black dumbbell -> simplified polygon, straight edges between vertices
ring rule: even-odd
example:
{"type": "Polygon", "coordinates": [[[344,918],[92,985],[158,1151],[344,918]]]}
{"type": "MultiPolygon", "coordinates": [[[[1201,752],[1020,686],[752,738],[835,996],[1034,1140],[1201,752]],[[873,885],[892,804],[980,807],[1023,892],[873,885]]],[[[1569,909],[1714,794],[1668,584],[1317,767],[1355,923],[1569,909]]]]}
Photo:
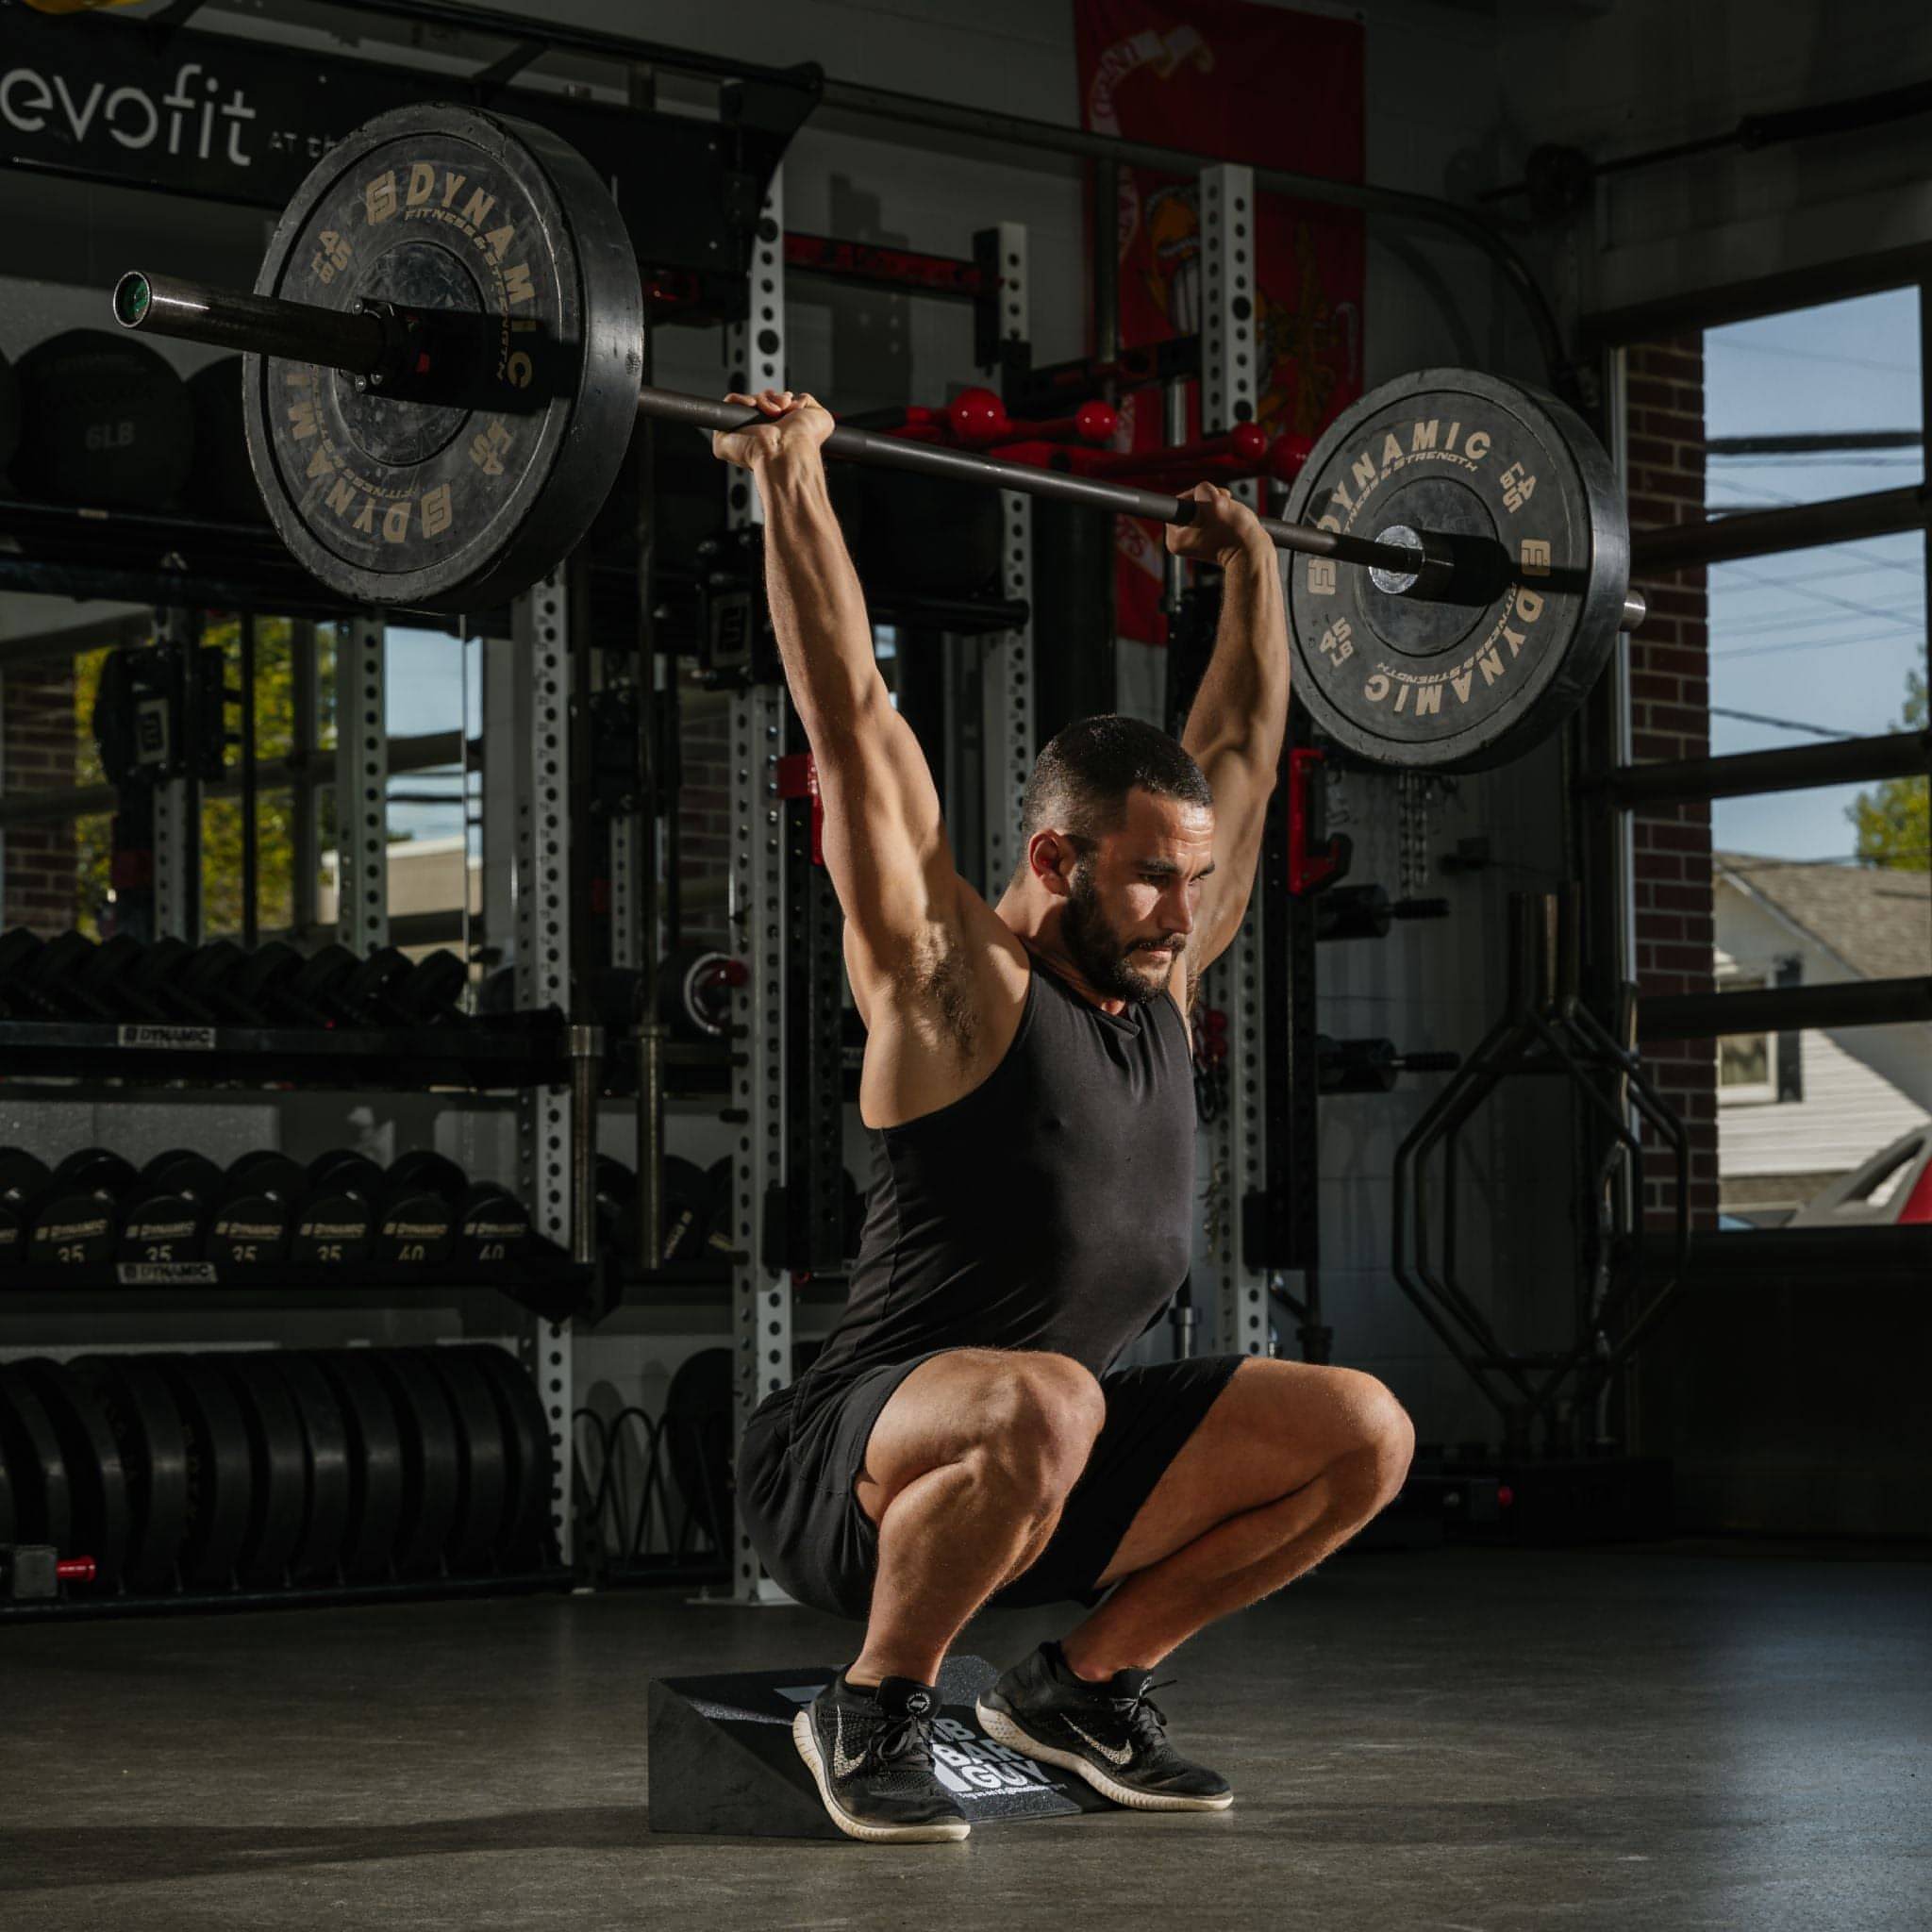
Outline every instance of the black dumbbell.
{"type": "Polygon", "coordinates": [[[1452,1072],[1460,1067],[1460,1056],[1453,1052],[1398,1052],[1391,1040],[1378,1037],[1338,1040],[1317,1035],[1318,1091],[1323,1094],[1385,1093],[1392,1091],[1398,1076],[1404,1073],[1452,1072]]]}
{"type": "Polygon", "coordinates": [[[271,941],[246,954],[226,983],[230,999],[255,1017],[254,1024],[275,1024],[288,1019],[287,995],[305,964],[302,954],[283,941],[271,941]]]}
{"type": "Polygon", "coordinates": [[[122,1157],[95,1147],[72,1154],[54,1169],[33,1225],[29,1254],[34,1265],[73,1268],[105,1265],[112,1261],[117,1248],[124,1198],[137,1179],[135,1168],[122,1157]]]}
{"type": "Polygon", "coordinates": [[[1391,902],[1382,885],[1371,883],[1329,888],[1317,894],[1313,902],[1316,939],[1324,941],[1386,937],[1392,922],[1447,917],[1451,908],[1447,898],[1407,898],[1391,902]]]}
{"type": "Polygon", "coordinates": [[[0,933],[0,1012],[10,1018],[43,1018],[44,1008],[30,992],[31,967],[45,943],[38,935],[22,926],[0,933]]]}
{"type": "Polygon", "coordinates": [[[469,983],[469,967],[460,956],[441,948],[414,962],[409,972],[394,989],[390,1002],[396,1018],[406,1024],[435,1024],[464,1020],[460,1003],[469,983]]]}
{"type": "Polygon", "coordinates": [[[172,990],[175,1005],[184,1017],[204,1024],[260,1025],[265,1015],[240,996],[238,988],[248,955],[233,941],[216,941],[204,943],[181,963],[172,990]]]}
{"type": "Polygon", "coordinates": [[[376,1258],[394,1265],[431,1266],[452,1260],[492,1266],[516,1258],[531,1230],[528,1212],[504,1186],[487,1181],[472,1183],[454,1160],[429,1151],[415,1151],[397,1158],[388,1172],[376,1240],[376,1258]]]}
{"type": "Polygon", "coordinates": [[[369,1255],[384,1189],[383,1170],[372,1160],[350,1150],[337,1150],[319,1157],[308,1165],[306,1195],[297,1219],[290,1252],[291,1262],[320,1266],[346,1265],[364,1261],[369,1255]]]}
{"type": "Polygon", "coordinates": [[[144,1017],[151,1016],[162,1022],[201,1024],[212,1024],[212,1016],[184,997],[181,983],[195,951],[180,939],[163,938],[145,944],[122,982],[123,997],[144,1017]]]}
{"type": "Polygon", "coordinates": [[[74,950],[74,997],[94,1015],[114,1020],[161,1020],[165,1014],[145,1009],[129,994],[128,980],[143,951],[142,942],[128,934],[115,934],[97,945],[87,944],[87,951],[74,950]]]}
{"type": "Polygon", "coordinates": [[[412,969],[408,957],[393,946],[382,946],[358,962],[341,987],[340,1002],[358,1024],[382,1025],[393,1021],[392,998],[396,989],[408,978],[412,969]]]}
{"type": "Polygon", "coordinates": [[[122,1261],[153,1265],[203,1259],[208,1230],[223,1183],[222,1170],[210,1159],[191,1150],[170,1150],[148,1160],[125,1194],[117,1254],[122,1261]]]}
{"type": "Polygon", "coordinates": [[[399,1156],[388,1169],[375,1241],[374,1257],[384,1265],[434,1267],[448,1260],[456,1235],[460,1205],[469,1187],[466,1174],[453,1160],[429,1151],[420,1150],[399,1156]]]}
{"type": "Polygon", "coordinates": [[[470,1183],[459,1205],[453,1257],[458,1261],[491,1267],[512,1261],[522,1253],[530,1234],[530,1217],[527,1210],[505,1186],[486,1181],[470,1183]]]}
{"type": "Polygon", "coordinates": [[[345,988],[344,999],[363,1023],[379,1025],[418,1025],[462,1018],[458,1005],[468,981],[468,968],[459,957],[443,949],[414,962],[395,947],[379,948],[359,965],[345,988]]]}
{"type": "Polygon", "coordinates": [[[31,1226],[51,1180],[48,1168],[35,1156],[20,1148],[0,1148],[0,1267],[13,1267],[25,1264],[28,1257],[31,1226]]]}
{"type": "Polygon", "coordinates": [[[361,963],[354,953],[340,944],[327,944],[304,960],[299,970],[280,990],[281,1017],[295,1024],[329,1026],[354,1023],[356,1017],[345,997],[346,990],[361,963]]]}
{"type": "Polygon", "coordinates": [[[78,932],[68,931],[57,935],[23,962],[19,979],[22,990],[46,1016],[93,1021],[112,1016],[90,992],[87,986],[97,947],[93,941],[78,932]]]}
{"type": "Polygon", "coordinates": [[[286,1156],[262,1149],[237,1158],[225,1174],[207,1242],[208,1259],[225,1265],[259,1265],[284,1259],[306,1188],[304,1168],[286,1156]]]}

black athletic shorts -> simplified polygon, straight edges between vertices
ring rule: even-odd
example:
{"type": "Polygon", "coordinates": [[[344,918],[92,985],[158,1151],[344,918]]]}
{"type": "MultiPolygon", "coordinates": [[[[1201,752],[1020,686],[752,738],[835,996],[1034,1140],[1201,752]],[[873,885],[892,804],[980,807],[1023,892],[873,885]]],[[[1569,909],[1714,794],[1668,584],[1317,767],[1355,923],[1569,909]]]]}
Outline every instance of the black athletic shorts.
{"type": "MultiPolygon", "coordinates": [[[[816,1394],[809,1375],[767,1398],[755,1412],[738,1451],[738,1500],[744,1524],[767,1570],[788,1594],[815,1608],[862,1621],[868,1614],[877,1558],[877,1532],[854,1491],[874,1423],[896,1388],[912,1370],[943,1351],[932,1351],[899,1364],[873,1369],[831,1392],[816,1394]]],[[[997,1608],[1071,1600],[1091,1607],[1106,1593],[1096,1584],[1141,1507],[1228,1381],[1242,1357],[1211,1357],[1111,1371],[1101,1378],[1108,1407],[1105,1425],[1048,1545],[1029,1570],[989,1600],[997,1608]]]]}

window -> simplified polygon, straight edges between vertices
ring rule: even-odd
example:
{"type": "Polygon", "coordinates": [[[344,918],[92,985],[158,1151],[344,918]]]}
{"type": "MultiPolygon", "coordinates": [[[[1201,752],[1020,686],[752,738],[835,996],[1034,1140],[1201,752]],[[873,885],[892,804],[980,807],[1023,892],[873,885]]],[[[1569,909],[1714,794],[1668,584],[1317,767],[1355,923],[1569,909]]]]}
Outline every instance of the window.
{"type": "MultiPolygon", "coordinates": [[[[1774,1101],[1777,1097],[1774,1077],[1774,1041],[1770,1032],[1722,1035],[1718,1041],[1718,1080],[1720,1099],[1724,1105],[1774,1101]]],[[[1762,974],[1734,973],[1719,977],[1720,990],[1733,991],[1762,989],[1768,982],[1762,974]]]]}
{"type": "MultiPolygon", "coordinates": [[[[1924,724],[1926,657],[1925,537],[1916,530],[1711,565],[1708,573],[1710,749],[1716,755],[1880,735],[1924,724]]],[[[1914,487],[1925,478],[1920,358],[1920,291],[1905,288],[1714,328],[1705,335],[1706,506],[1711,512],[1774,508],[1914,487]]],[[[1926,871],[1925,783],[1924,777],[1717,800],[1712,807],[1714,846],[1742,860],[1926,871]]],[[[1920,962],[1901,971],[1932,971],[1932,920],[1922,920],[1920,962]]],[[[1857,922],[1886,921],[1886,910],[1865,910],[1857,922]]]]}

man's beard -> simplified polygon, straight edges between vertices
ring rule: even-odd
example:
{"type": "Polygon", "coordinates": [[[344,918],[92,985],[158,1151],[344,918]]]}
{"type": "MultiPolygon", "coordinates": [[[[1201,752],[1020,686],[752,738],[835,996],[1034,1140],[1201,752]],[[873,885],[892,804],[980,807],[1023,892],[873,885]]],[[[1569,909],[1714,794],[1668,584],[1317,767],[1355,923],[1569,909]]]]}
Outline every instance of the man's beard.
{"type": "Polygon", "coordinates": [[[1084,858],[1077,863],[1069,881],[1069,898],[1060,919],[1060,936],[1070,959],[1091,987],[1104,997],[1117,998],[1137,1006],[1157,997],[1165,988],[1166,978],[1152,980],[1134,970],[1134,953],[1147,950],[1144,943],[1130,949],[1109,926],[1092,883],[1091,861],[1084,858]]]}

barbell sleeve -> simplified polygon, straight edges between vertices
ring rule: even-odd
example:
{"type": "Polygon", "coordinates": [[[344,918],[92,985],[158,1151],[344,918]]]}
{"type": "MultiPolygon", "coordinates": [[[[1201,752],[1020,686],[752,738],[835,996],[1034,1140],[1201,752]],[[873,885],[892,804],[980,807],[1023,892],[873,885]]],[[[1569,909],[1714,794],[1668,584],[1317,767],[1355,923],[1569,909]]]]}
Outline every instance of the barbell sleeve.
{"type": "Polygon", "coordinates": [[[365,311],[341,311],[138,271],[122,275],[112,294],[115,320],[127,329],[317,364],[365,375],[380,367],[386,348],[386,332],[378,316],[365,311]]]}

